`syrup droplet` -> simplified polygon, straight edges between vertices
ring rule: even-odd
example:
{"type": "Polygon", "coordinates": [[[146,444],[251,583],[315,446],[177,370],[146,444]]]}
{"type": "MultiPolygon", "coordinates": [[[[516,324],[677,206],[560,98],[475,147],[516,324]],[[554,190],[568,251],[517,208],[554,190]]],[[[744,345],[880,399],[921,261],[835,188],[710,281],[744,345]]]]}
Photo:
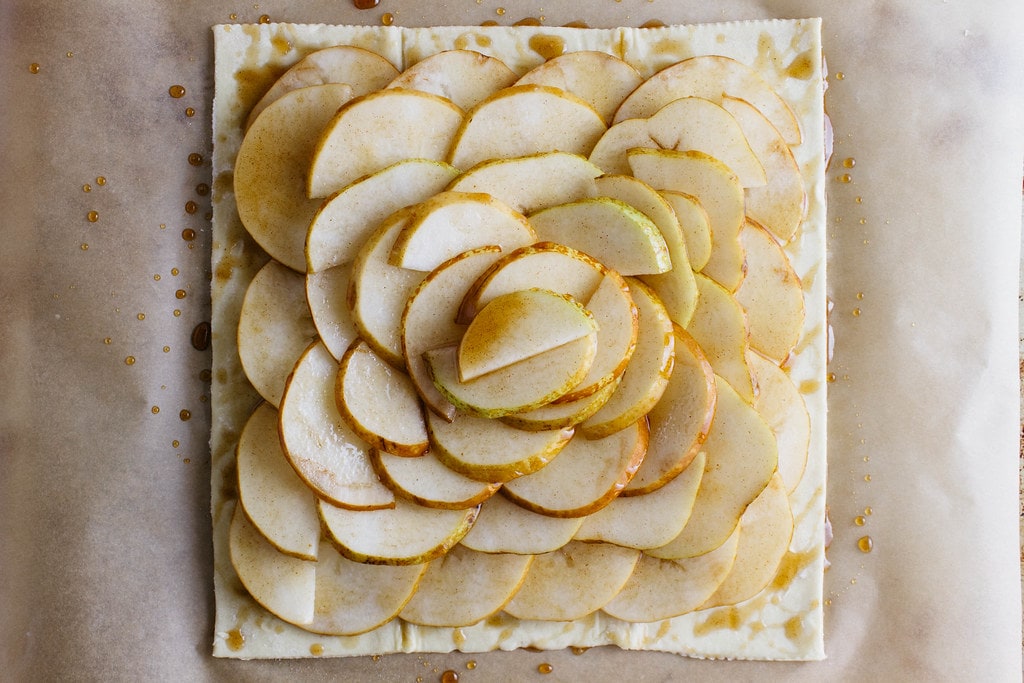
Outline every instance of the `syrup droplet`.
{"type": "Polygon", "coordinates": [[[827,381],[831,383],[831,382],[835,382],[837,379],[837,377],[835,373],[828,373],[827,377],[827,381]]]}
{"type": "Polygon", "coordinates": [[[182,409],[179,414],[180,419],[183,421],[188,421],[192,416],[190,411],[186,409],[182,409]]]}
{"type": "Polygon", "coordinates": [[[315,643],[310,646],[309,650],[311,655],[315,656],[319,656],[323,654],[324,648],[322,644],[318,643],[315,643]]]}
{"type": "Polygon", "coordinates": [[[864,481],[867,482],[871,482],[871,476],[870,474],[866,474],[865,476],[864,474],[864,481]]]}
{"type": "Polygon", "coordinates": [[[203,196],[207,196],[210,192],[210,188],[208,184],[204,183],[201,183],[196,186],[195,190],[198,195],[203,196]]]}
{"type": "Polygon", "coordinates": [[[496,10],[496,14],[500,16],[502,16],[506,13],[506,9],[503,7],[498,7],[496,10]]]}
{"type": "Polygon", "coordinates": [[[94,223],[99,220],[99,216],[98,212],[93,210],[88,212],[86,217],[88,221],[94,223]]]}
{"type": "Polygon", "coordinates": [[[171,275],[173,276],[177,276],[179,273],[180,272],[178,268],[177,269],[176,267],[171,269],[171,275]]]}
{"type": "Polygon", "coordinates": [[[836,80],[844,80],[845,76],[844,72],[836,72],[835,76],[836,80]]]}
{"type": "Polygon", "coordinates": [[[477,662],[474,660],[468,660],[465,665],[467,670],[474,670],[477,666],[477,662]]]}
{"type": "Polygon", "coordinates": [[[229,19],[232,20],[232,21],[237,19],[237,15],[236,13],[233,13],[229,14],[229,19]]]}
{"type": "Polygon", "coordinates": [[[857,196],[856,198],[855,196],[855,203],[860,204],[863,202],[863,198],[861,196],[857,196]]]}
{"type": "Polygon", "coordinates": [[[112,338],[108,337],[106,337],[105,339],[104,337],[103,343],[106,345],[110,345],[112,342],[112,338]]]}
{"type": "Polygon", "coordinates": [[[187,228],[182,231],[182,239],[188,242],[193,241],[196,237],[196,231],[190,228],[187,228]]]}
{"type": "Polygon", "coordinates": [[[157,414],[161,411],[160,410],[159,406],[154,405],[151,409],[152,414],[157,414]]]}
{"type": "Polygon", "coordinates": [[[193,201],[190,200],[186,202],[184,209],[185,208],[186,213],[191,214],[195,214],[198,209],[198,205],[193,201]]]}
{"type": "Polygon", "coordinates": [[[442,673],[440,679],[441,683],[458,683],[459,679],[459,675],[456,671],[452,670],[447,670],[442,673]]]}
{"type": "Polygon", "coordinates": [[[99,186],[104,186],[107,182],[105,177],[103,176],[98,176],[95,180],[96,184],[99,186]]]}
{"type": "Polygon", "coordinates": [[[141,321],[146,319],[146,314],[141,312],[137,314],[137,319],[141,321]]]}
{"type": "Polygon", "coordinates": [[[386,13],[381,16],[381,23],[385,26],[389,26],[393,25],[395,19],[393,13],[386,13]]]}
{"type": "Polygon", "coordinates": [[[202,164],[203,160],[203,156],[198,153],[194,152],[189,154],[188,159],[188,163],[193,166],[198,166],[202,164]]]}
{"type": "Polygon", "coordinates": [[[873,541],[870,536],[862,536],[858,541],[858,548],[864,553],[870,553],[873,548],[873,541]]]}
{"type": "Polygon", "coordinates": [[[865,518],[862,516],[858,516],[853,519],[856,526],[864,526],[866,522],[865,518]]]}
{"type": "Polygon", "coordinates": [[[873,515],[873,509],[870,507],[866,507],[864,510],[864,515],[869,516],[873,515]]]}
{"type": "Polygon", "coordinates": [[[639,27],[643,29],[660,28],[667,26],[664,21],[653,19],[646,22],[639,27]]]}
{"type": "Polygon", "coordinates": [[[856,160],[851,157],[843,159],[842,163],[843,167],[848,168],[854,168],[856,164],[856,160]]]}
{"type": "Polygon", "coordinates": [[[513,26],[541,26],[542,24],[541,19],[534,17],[526,17],[514,23],[513,26]]]}
{"type": "Polygon", "coordinates": [[[574,20],[576,21],[571,21],[563,25],[566,28],[582,28],[584,29],[589,28],[589,24],[583,21],[579,20],[574,20]]]}
{"type": "Polygon", "coordinates": [[[589,648],[585,647],[577,646],[571,648],[574,655],[581,655],[585,653],[589,648]]]}
{"type": "Polygon", "coordinates": [[[187,294],[186,290],[181,289],[177,289],[175,293],[175,297],[178,299],[182,299],[186,298],[187,294]]]}
{"type": "Polygon", "coordinates": [[[37,63],[31,63],[28,68],[29,72],[33,74],[38,74],[40,70],[40,65],[37,63]]]}
{"type": "Polygon", "coordinates": [[[542,674],[549,674],[553,672],[553,666],[549,663],[543,663],[537,666],[537,671],[542,674]]]}
{"type": "Polygon", "coordinates": [[[353,0],[353,3],[356,8],[362,10],[371,9],[375,7],[379,4],[379,0],[353,0]]]}
{"type": "Polygon", "coordinates": [[[79,246],[82,251],[86,251],[89,249],[89,245],[87,243],[83,243],[79,246]]]}
{"type": "Polygon", "coordinates": [[[177,448],[180,446],[180,442],[177,440],[173,440],[171,444],[173,446],[171,447],[177,448]]]}
{"type": "Polygon", "coordinates": [[[184,86],[178,85],[172,85],[168,90],[169,95],[173,98],[181,98],[186,94],[186,90],[184,86]]]}
{"type": "Polygon", "coordinates": [[[84,184],[82,188],[83,192],[87,193],[91,192],[92,188],[90,184],[84,184]]]}
{"type": "Polygon", "coordinates": [[[482,22],[481,22],[480,26],[483,27],[494,26],[498,26],[498,22],[494,20],[486,20],[482,22]]]}
{"type": "Polygon", "coordinates": [[[181,313],[181,310],[179,309],[175,309],[173,312],[174,317],[180,317],[181,313]]]}
{"type": "Polygon", "coordinates": [[[864,293],[862,292],[858,292],[856,295],[857,300],[863,300],[864,298],[864,293]]]}
{"type": "Polygon", "coordinates": [[[270,23],[270,19],[269,15],[265,14],[264,14],[259,17],[258,22],[260,24],[268,24],[270,23]]]}
{"type": "Polygon", "coordinates": [[[211,336],[211,326],[209,322],[200,322],[193,330],[191,338],[192,345],[196,350],[203,351],[209,348],[211,336]]]}
{"type": "Polygon", "coordinates": [[[858,318],[861,314],[862,310],[858,307],[859,308],[854,308],[852,311],[852,315],[858,318]]]}
{"type": "Polygon", "coordinates": [[[847,173],[838,176],[837,181],[844,183],[850,183],[852,180],[852,176],[847,173]]]}
{"type": "Polygon", "coordinates": [[[161,280],[161,276],[158,274],[154,274],[153,278],[155,282],[156,281],[160,281],[161,280]]]}
{"type": "Polygon", "coordinates": [[[185,115],[188,117],[192,117],[195,115],[195,111],[193,107],[189,107],[185,109],[185,115]]]}
{"type": "Polygon", "coordinates": [[[75,54],[71,51],[67,51],[66,53],[66,57],[68,58],[72,58],[74,55],[75,54]]]}
{"type": "Polygon", "coordinates": [[[133,356],[127,356],[125,359],[125,364],[131,366],[135,364],[136,360],[137,359],[133,356]]]}
{"type": "Polygon", "coordinates": [[[164,346],[163,348],[163,352],[165,353],[169,353],[171,349],[170,348],[169,346],[164,346]]]}

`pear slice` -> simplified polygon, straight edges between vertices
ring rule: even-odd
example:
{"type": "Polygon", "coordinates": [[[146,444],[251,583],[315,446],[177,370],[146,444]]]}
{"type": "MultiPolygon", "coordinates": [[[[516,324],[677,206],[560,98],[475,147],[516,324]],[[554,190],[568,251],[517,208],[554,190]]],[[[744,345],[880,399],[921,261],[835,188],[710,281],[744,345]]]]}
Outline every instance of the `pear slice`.
{"type": "Polygon", "coordinates": [[[803,176],[791,150],[779,132],[763,114],[746,101],[726,96],[722,100],[722,107],[730,112],[743,130],[744,135],[766,172],[767,184],[761,187],[749,187],[745,189],[746,213],[765,227],[782,242],[786,243],[794,236],[802,221],[807,205],[803,176]]]}
{"type": "Polygon", "coordinates": [[[390,264],[404,268],[421,271],[430,271],[449,259],[465,251],[488,245],[498,245],[504,252],[536,242],[536,235],[525,217],[489,195],[480,193],[442,192],[416,206],[404,228],[400,231],[390,254],[390,264]]]}
{"type": "Polygon", "coordinates": [[[728,111],[718,104],[700,97],[684,97],[668,103],[648,120],[648,131],[660,148],[679,150],[698,150],[721,161],[735,173],[743,187],[753,187],[764,186],[767,181],[765,170],[746,139],[741,127],[728,111]]]}
{"type": "Polygon", "coordinates": [[[306,301],[317,332],[333,357],[339,360],[354,339],[360,334],[349,310],[349,295],[352,284],[353,264],[346,264],[315,273],[306,274],[306,301]]]}
{"type": "MultiPolygon", "coordinates": [[[[409,298],[424,279],[423,273],[394,266],[389,263],[392,246],[411,215],[413,207],[405,207],[387,217],[361,247],[352,265],[352,281],[346,297],[353,322],[361,337],[385,360],[395,368],[406,368],[406,362],[402,348],[402,317],[409,298]]],[[[309,274],[308,279],[319,274],[309,274]]],[[[335,268],[323,272],[332,272],[335,268]]]]}
{"type": "Polygon", "coordinates": [[[447,399],[461,411],[481,417],[492,418],[533,409],[548,404],[579,384],[588,372],[596,355],[597,337],[596,332],[468,382],[460,382],[458,375],[457,345],[426,350],[423,356],[434,384],[447,399]]]}
{"type": "Polygon", "coordinates": [[[673,325],[664,306],[649,287],[636,279],[630,277],[627,281],[638,310],[638,332],[636,346],[616,391],[604,405],[581,425],[582,432],[587,438],[600,439],[625,428],[645,416],[657,403],[665,390],[672,372],[675,340],[673,325]]]}
{"type": "Polygon", "coordinates": [[[430,412],[426,418],[431,445],[430,453],[452,471],[477,481],[502,483],[540,469],[556,456],[574,434],[572,428],[529,432],[523,432],[500,421],[459,414],[451,423],[430,412]]]}
{"type": "Polygon", "coordinates": [[[423,355],[426,350],[457,343],[464,333],[466,327],[456,322],[456,316],[469,283],[474,281],[502,254],[497,246],[488,246],[461,254],[443,264],[426,276],[409,297],[401,317],[401,345],[406,367],[417,390],[429,409],[449,421],[455,417],[455,406],[435,387],[423,355]]]}
{"type": "Polygon", "coordinates": [[[527,289],[508,293],[493,299],[479,311],[467,328],[458,346],[458,360],[459,380],[466,382],[574,341],[597,332],[598,327],[594,314],[570,296],[541,289],[527,289]]]}
{"type": "Polygon", "coordinates": [[[478,507],[455,510],[424,507],[399,498],[392,509],[358,511],[336,507],[320,499],[318,511],[327,536],[343,556],[353,561],[371,564],[408,565],[428,562],[445,554],[463,537],[472,525],[478,512],[478,507]]]}
{"type": "Polygon", "coordinates": [[[595,197],[544,209],[529,216],[529,220],[539,239],[568,245],[591,256],[606,266],[624,275],[651,273],[662,273],[672,268],[667,245],[656,225],[645,214],[622,201],[606,197],[595,197]]]}
{"type": "Polygon", "coordinates": [[[247,231],[271,257],[296,271],[305,272],[304,242],[306,231],[321,202],[306,198],[306,175],[316,142],[316,133],[326,126],[339,108],[351,98],[351,88],[346,85],[335,84],[304,88],[287,93],[267,108],[248,130],[240,146],[234,167],[234,193],[239,216],[247,231]]]}
{"type": "Polygon", "coordinates": [[[698,610],[724,581],[734,564],[737,553],[739,534],[737,530],[724,542],[714,549],[702,555],[683,559],[661,559],[645,555],[641,557],[630,578],[619,593],[602,609],[607,615],[629,622],[648,622],[671,618],[698,610]]]}
{"type": "Polygon", "coordinates": [[[660,400],[647,414],[651,435],[647,453],[636,475],[622,492],[623,497],[647,494],[665,485],[682,472],[688,469],[704,443],[710,430],[715,411],[716,397],[716,384],[712,368],[694,339],[679,326],[675,325],[674,363],[671,377],[660,400]]]}
{"type": "Polygon", "coordinates": [[[504,608],[507,613],[521,620],[574,621],[600,609],[616,596],[628,580],[640,556],[639,551],[608,544],[596,544],[572,542],[558,550],[536,556],[520,589],[504,608]]]}
{"type": "Polygon", "coordinates": [[[746,402],[753,404],[756,391],[746,358],[746,353],[749,346],[746,317],[742,308],[734,297],[715,281],[697,273],[696,278],[699,294],[698,304],[687,330],[703,351],[716,374],[725,379],[746,402]]]}
{"type": "Polygon", "coordinates": [[[246,124],[247,129],[265,108],[289,92],[301,88],[326,84],[344,84],[352,89],[352,97],[358,97],[383,88],[400,73],[387,59],[372,51],[353,46],[332,46],[311,53],[293,65],[279,77],[252,109],[246,124]]]}
{"type": "Polygon", "coordinates": [[[701,609],[723,605],[733,605],[753,597],[767,586],[775,576],[781,562],[789,547],[793,532],[793,517],[784,484],[777,473],[758,497],[748,506],[740,520],[738,530],[738,544],[735,560],[728,575],[712,596],[702,605],[701,609]]]}
{"type": "Polygon", "coordinates": [[[477,551],[489,553],[507,553],[525,555],[536,555],[557,550],[570,542],[582,523],[583,518],[558,518],[538,514],[522,508],[501,495],[495,495],[483,503],[473,528],[463,537],[461,545],[477,551]]]}
{"type": "Polygon", "coordinates": [[[697,292],[680,221],[671,204],[646,183],[627,175],[606,175],[596,180],[598,194],[625,202],[642,212],[652,220],[665,240],[672,267],[669,272],[657,274],[644,274],[637,276],[651,287],[665,305],[670,317],[677,324],[684,326],[688,323],[696,304],[697,292]]]}
{"type": "Polygon", "coordinates": [[[748,351],[747,356],[748,364],[757,382],[758,393],[753,406],[775,432],[779,455],[778,472],[788,492],[792,493],[800,482],[807,462],[810,433],[810,420],[803,397],[787,372],[756,352],[748,351]]]}
{"type": "Polygon", "coordinates": [[[709,552],[723,543],[733,533],[744,510],[764,489],[775,472],[777,463],[777,451],[774,435],[765,421],[724,380],[717,381],[717,403],[715,419],[704,447],[707,458],[700,488],[690,517],[681,534],[664,546],[646,551],[648,555],[665,559],[693,557],[709,552]]]}
{"type": "Polygon", "coordinates": [[[356,339],[341,359],[336,380],[335,397],[339,413],[357,435],[373,447],[402,457],[421,456],[428,448],[428,439],[422,405],[414,385],[406,374],[394,371],[387,363],[377,356],[365,341],[356,339]]]}
{"type": "Polygon", "coordinates": [[[604,52],[583,50],[560,55],[549,60],[529,71],[517,81],[515,85],[544,85],[560,89],[573,94],[590,104],[606,123],[610,122],[622,101],[642,83],[643,79],[636,69],[623,60],[604,52]]]}
{"type": "Polygon", "coordinates": [[[801,134],[796,117],[790,107],[764,80],[755,70],[738,61],[724,56],[709,55],[692,57],[662,70],[644,82],[620,106],[614,118],[615,122],[635,118],[649,118],[669,102],[688,96],[700,97],[719,103],[725,95],[745,100],[753,105],[772,122],[790,145],[801,144],[801,134]]]}
{"type": "Polygon", "coordinates": [[[558,89],[539,85],[524,85],[505,88],[480,103],[468,113],[454,140],[449,159],[450,163],[460,169],[468,169],[485,160],[518,157],[544,152],[559,151],[584,155],[588,154],[605,129],[604,121],[598,113],[584,100],[558,89]]]}
{"type": "Polygon", "coordinates": [[[390,566],[359,563],[346,559],[325,540],[321,545],[320,558],[316,566],[315,618],[303,629],[316,633],[328,635],[356,635],[372,630],[397,616],[414,594],[421,582],[428,565],[390,566]]]}
{"type": "Polygon", "coordinates": [[[659,148],[659,144],[655,141],[650,132],[647,119],[627,119],[614,124],[606,131],[598,141],[591,152],[589,158],[590,162],[601,168],[606,175],[626,175],[630,173],[627,153],[629,149],[638,148],[659,148]]]}
{"type": "Polygon", "coordinates": [[[410,623],[426,626],[447,627],[470,626],[501,610],[521,586],[533,559],[530,555],[496,554],[480,552],[458,545],[443,557],[431,562],[413,597],[400,613],[401,618],[410,623]]]}
{"type": "Polygon", "coordinates": [[[539,288],[568,295],[581,302],[588,302],[601,283],[608,269],[591,257],[570,247],[552,242],[541,242],[536,244],[520,248],[503,256],[495,262],[476,280],[468,288],[458,314],[458,321],[468,324],[480,309],[496,297],[524,289],[539,288]]]}
{"type": "Polygon", "coordinates": [[[641,496],[624,497],[620,495],[604,508],[585,517],[583,524],[575,536],[575,540],[612,543],[620,546],[641,549],[662,546],[674,539],[682,530],[690,515],[702,477],[705,457],[703,453],[699,453],[685,470],[669,482],[655,491],[641,496]]]}
{"type": "Polygon", "coordinates": [[[436,161],[421,159],[407,159],[355,181],[330,197],[307,223],[306,248],[306,267],[309,272],[316,272],[352,261],[366,240],[388,216],[400,209],[423,201],[443,189],[458,172],[450,166],[436,161]]]}
{"type": "Polygon", "coordinates": [[[437,457],[434,451],[429,451],[418,457],[413,458],[398,456],[374,449],[371,453],[371,462],[383,482],[399,496],[424,507],[459,510],[477,506],[492,496],[501,484],[473,480],[445,466],[437,457]]]}
{"type": "Polygon", "coordinates": [[[661,191],[660,194],[672,208],[678,220],[683,236],[690,265],[693,271],[698,272],[705,267],[710,257],[712,246],[712,237],[710,221],[708,215],[697,198],[692,195],[680,192],[666,191],[661,191]]]}
{"type": "Polygon", "coordinates": [[[315,342],[301,355],[289,380],[281,402],[279,428],[283,449],[292,466],[303,480],[318,495],[334,504],[362,510],[393,507],[395,501],[393,493],[380,482],[369,461],[369,446],[352,431],[338,413],[333,393],[339,365],[321,342],[315,342]]]}
{"type": "Polygon", "coordinates": [[[443,160],[463,119],[463,111],[447,99],[415,90],[385,89],[357,98],[343,107],[325,127],[313,154],[308,176],[308,197],[323,198],[363,177],[406,159],[443,160]]]}
{"type": "Polygon", "coordinates": [[[797,344],[803,331],[805,310],[802,284],[784,251],[767,230],[748,219],[740,233],[740,238],[747,260],[747,274],[734,296],[743,308],[747,319],[751,347],[780,364],[784,363],[797,344]]]}
{"type": "Polygon", "coordinates": [[[275,407],[279,406],[286,381],[297,357],[318,336],[306,303],[302,277],[274,260],[270,261],[260,270],[249,284],[242,302],[237,331],[237,343],[239,358],[246,376],[260,395],[275,407]]]}
{"type": "Polygon", "coordinates": [[[567,402],[562,402],[558,399],[550,404],[528,411],[502,416],[501,421],[510,426],[522,431],[538,431],[570,429],[583,422],[599,410],[607,402],[617,389],[621,376],[589,395],[567,402]]]}
{"type": "Polygon", "coordinates": [[[404,88],[429,93],[446,98],[466,112],[494,93],[516,82],[516,74],[499,59],[468,50],[455,49],[434,54],[408,67],[389,84],[387,88],[404,88]]]}
{"type": "Polygon", "coordinates": [[[628,151],[629,162],[633,170],[633,175],[659,190],[683,192],[695,196],[708,215],[713,240],[709,259],[702,271],[732,292],[736,289],[744,276],[744,257],[738,236],[744,220],[744,198],[743,189],[736,175],[720,161],[699,151],[654,150],[641,148],[628,151]]]}
{"type": "Polygon", "coordinates": [[[278,413],[269,403],[261,403],[252,414],[243,429],[237,449],[237,467],[240,504],[255,528],[280,552],[305,560],[316,561],[320,537],[319,521],[315,508],[315,497],[291,467],[281,449],[277,427],[278,413]]]}
{"type": "Polygon", "coordinates": [[[604,439],[587,439],[575,436],[544,469],[507,482],[501,492],[522,507],[541,514],[558,517],[578,517],[594,513],[610,503],[634,475],[646,452],[649,436],[646,421],[642,420],[604,439]]]}
{"type": "Polygon", "coordinates": [[[582,156],[561,151],[553,151],[505,159],[490,159],[471,168],[454,180],[448,190],[464,192],[480,192],[489,194],[521,213],[530,213],[546,207],[569,202],[593,195],[594,180],[603,171],[582,156]],[[551,182],[550,178],[558,178],[558,182],[551,182]]]}
{"type": "Polygon", "coordinates": [[[229,551],[232,564],[242,584],[256,602],[288,623],[304,625],[314,620],[315,581],[317,562],[311,562],[280,553],[265,539],[244,514],[238,505],[234,510],[229,531],[229,551]]]}

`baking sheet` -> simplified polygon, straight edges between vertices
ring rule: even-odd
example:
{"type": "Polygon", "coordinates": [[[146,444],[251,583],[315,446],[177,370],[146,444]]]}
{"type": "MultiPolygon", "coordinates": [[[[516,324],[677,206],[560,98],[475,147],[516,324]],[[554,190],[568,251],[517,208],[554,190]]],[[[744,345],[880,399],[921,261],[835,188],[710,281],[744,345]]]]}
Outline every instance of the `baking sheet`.
{"type": "Polygon", "coordinates": [[[181,3],[145,6],[109,1],[78,5],[14,0],[0,8],[3,97],[0,101],[0,191],[4,206],[0,232],[0,667],[12,680],[247,679],[340,675],[353,680],[435,680],[449,668],[468,680],[670,679],[877,680],[1019,680],[1021,669],[1017,502],[1018,385],[1015,342],[1024,97],[1022,93],[1024,8],[1009,0],[978,8],[962,3],[883,2],[821,6],[808,2],[679,2],[632,0],[563,4],[461,0],[435,4],[384,0],[374,10],[358,11],[348,2],[181,3]],[[209,193],[210,176],[211,24],[260,20],[378,24],[386,12],[400,25],[511,23],[532,16],[554,26],[581,19],[594,27],[821,15],[831,77],[827,102],[836,130],[836,152],[830,171],[830,292],[836,341],[830,388],[830,507],[836,535],[826,582],[826,662],[809,664],[722,663],[616,650],[435,655],[296,662],[213,661],[208,432],[209,352],[192,348],[193,327],[209,318],[209,193]],[[862,536],[873,538],[872,553],[857,549],[862,536]]]}

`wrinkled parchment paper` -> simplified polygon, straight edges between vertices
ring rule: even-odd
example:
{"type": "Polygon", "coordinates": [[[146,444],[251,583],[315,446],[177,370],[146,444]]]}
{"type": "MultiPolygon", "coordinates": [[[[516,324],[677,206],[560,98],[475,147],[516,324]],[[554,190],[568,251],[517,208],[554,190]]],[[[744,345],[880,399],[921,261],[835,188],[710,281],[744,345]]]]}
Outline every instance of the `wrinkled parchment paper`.
{"type": "Polygon", "coordinates": [[[680,2],[633,0],[569,3],[382,0],[378,8],[359,12],[347,1],[165,4],[28,2],[13,0],[0,6],[0,217],[0,678],[7,680],[268,680],[299,675],[314,679],[429,681],[451,668],[464,680],[613,680],[627,674],[641,680],[995,680],[1021,678],[1017,467],[1018,421],[1016,335],[1024,91],[1023,9],[1018,2],[881,2],[818,6],[810,2],[680,2]],[[826,102],[837,133],[830,175],[829,281],[835,342],[830,389],[830,507],[836,535],[826,582],[826,662],[803,664],[706,662],[605,648],[584,651],[461,654],[289,662],[218,661],[211,658],[212,594],[209,501],[209,352],[193,348],[193,329],[209,318],[209,186],[212,24],[260,20],[378,24],[386,11],[401,25],[501,23],[542,16],[547,26],[582,20],[594,27],[822,15],[831,83],[826,102]],[[870,554],[857,548],[864,535],[874,542],[870,554]]]}

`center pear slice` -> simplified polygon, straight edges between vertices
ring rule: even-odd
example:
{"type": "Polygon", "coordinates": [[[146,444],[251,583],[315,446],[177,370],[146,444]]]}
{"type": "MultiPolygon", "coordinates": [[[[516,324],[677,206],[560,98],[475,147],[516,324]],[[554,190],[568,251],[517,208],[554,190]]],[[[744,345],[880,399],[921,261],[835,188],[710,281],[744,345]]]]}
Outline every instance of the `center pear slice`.
{"type": "Polygon", "coordinates": [[[466,382],[597,332],[597,324],[593,315],[577,301],[569,296],[542,289],[528,289],[508,293],[494,299],[482,308],[467,329],[458,347],[458,367],[460,380],[466,382]]]}

